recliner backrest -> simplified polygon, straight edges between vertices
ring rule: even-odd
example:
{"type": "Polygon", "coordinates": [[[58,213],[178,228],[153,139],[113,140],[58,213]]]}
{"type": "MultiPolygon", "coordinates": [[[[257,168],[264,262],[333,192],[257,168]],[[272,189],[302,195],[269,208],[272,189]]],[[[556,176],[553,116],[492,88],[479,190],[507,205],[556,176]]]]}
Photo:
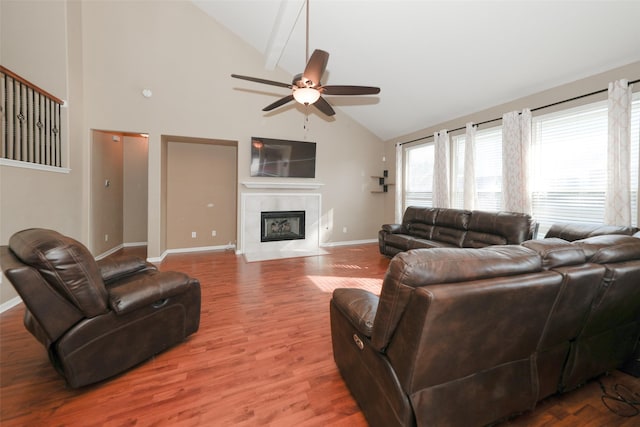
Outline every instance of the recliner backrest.
{"type": "Polygon", "coordinates": [[[546,233],[545,238],[560,238],[569,241],[574,241],[600,235],[632,235],[639,230],[633,227],[600,224],[578,223],[555,223],[546,233]]]}
{"type": "Polygon", "coordinates": [[[631,236],[619,235],[601,235],[573,242],[585,252],[588,262],[602,265],[606,270],[602,281],[597,284],[597,293],[590,308],[586,319],[571,351],[562,381],[562,389],[569,390],[580,385],[589,379],[619,366],[631,356],[640,334],[640,239],[631,236]]]}
{"type": "Polygon", "coordinates": [[[466,210],[443,208],[437,208],[437,213],[431,239],[436,241],[448,243],[458,247],[462,247],[469,225],[471,212],[466,210]]]}
{"type": "Polygon", "coordinates": [[[490,212],[475,210],[471,212],[468,228],[469,230],[462,245],[464,247],[483,247],[489,245],[519,244],[526,240],[534,238],[537,223],[527,214],[511,212],[490,212]]]}
{"type": "Polygon", "coordinates": [[[45,280],[65,298],[74,305],[87,317],[92,317],[108,312],[108,295],[97,265],[94,258],[86,247],[77,241],[52,230],[33,228],[16,233],[10,238],[9,247],[16,257],[26,264],[36,269],[45,280]]]}
{"type": "Polygon", "coordinates": [[[535,352],[562,281],[561,275],[542,269],[540,255],[522,246],[508,245],[478,249],[444,248],[412,250],[395,256],[384,279],[371,337],[373,347],[385,353],[403,389],[414,405],[417,425],[483,425],[511,414],[531,409],[535,404],[538,394],[537,377],[535,373],[535,352]],[[477,400],[479,394],[487,395],[487,399],[477,400]],[[464,402],[464,411],[460,410],[459,402],[464,402]]]}
{"type": "Polygon", "coordinates": [[[535,252],[520,246],[511,245],[507,246],[494,246],[478,249],[449,248],[417,249],[398,254],[392,260],[384,278],[380,296],[380,301],[374,323],[372,342],[376,349],[384,350],[394,332],[414,289],[414,288],[436,284],[452,283],[521,274],[542,271],[540,257],[535,252]]]}

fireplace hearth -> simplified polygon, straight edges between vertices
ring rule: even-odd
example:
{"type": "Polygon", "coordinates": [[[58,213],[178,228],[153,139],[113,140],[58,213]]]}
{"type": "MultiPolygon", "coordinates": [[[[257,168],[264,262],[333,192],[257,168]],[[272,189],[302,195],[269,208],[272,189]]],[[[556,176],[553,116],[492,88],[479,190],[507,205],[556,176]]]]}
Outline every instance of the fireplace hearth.
{"type": "Polygon", "coordinates": [[[305,211],[268,211],[260,213],[261,217],[261,242],[268,242],[305,239],[305,211]]]}

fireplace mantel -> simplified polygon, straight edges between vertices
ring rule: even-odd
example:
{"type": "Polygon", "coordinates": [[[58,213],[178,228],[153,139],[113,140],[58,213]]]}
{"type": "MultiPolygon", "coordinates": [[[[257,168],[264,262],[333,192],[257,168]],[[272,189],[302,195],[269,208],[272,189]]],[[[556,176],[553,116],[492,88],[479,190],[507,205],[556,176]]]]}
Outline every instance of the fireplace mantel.
{"type": "Polygon", "coordinates": [[[314,190],[318,189],[324,185],[323,183],[313,182],[305,183],[307,182],[276,182],[272,181],[258,182],[245,182],[247,181],[241,183],[247,188],[252,189],[293,189],[310,190],[314,190]]]}

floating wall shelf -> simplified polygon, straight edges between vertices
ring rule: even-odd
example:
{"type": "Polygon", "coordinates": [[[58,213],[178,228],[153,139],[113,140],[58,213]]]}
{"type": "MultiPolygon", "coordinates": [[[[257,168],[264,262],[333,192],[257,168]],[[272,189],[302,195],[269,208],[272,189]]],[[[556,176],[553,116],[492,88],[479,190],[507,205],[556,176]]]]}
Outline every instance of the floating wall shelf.
{"type": "Polygon", "coordinates": [[[384,193],[388,192],[388,186],[395,185],[392,183],[390,183],[386,181],[388,178],[388,170],[384,170],[382,176],[370,176],[373,178],[378,180],[378,184],[381,188],[378,190],[372,190],[371,193],[384,193]]]}

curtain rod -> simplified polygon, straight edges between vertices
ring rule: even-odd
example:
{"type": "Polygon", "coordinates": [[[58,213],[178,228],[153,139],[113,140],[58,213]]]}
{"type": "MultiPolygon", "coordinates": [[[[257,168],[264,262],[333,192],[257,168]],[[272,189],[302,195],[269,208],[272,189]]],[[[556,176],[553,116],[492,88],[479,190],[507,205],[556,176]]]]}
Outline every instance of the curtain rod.
{"type": "MultiPolygon", "coordinates": [[[[608,88],[581,95],[549,104],[531,109],[530,111],[532,112],[548,108],[565,103],[577,100],[598,94],[608,91],[608,88]]],[[[430,138],[433,138],[433,135],[426,135],[428,136],[421,137],[408,141],[395,144],[398,145],[403,145],[411,143],[430,138]]],[[[477,127],[486,124],[502,120],[502,117],[500,117],[473,124],[477,127]]],[[[466,125],[464,127],[460,127],[447,131],[450,133],[466,129],[466,125]]],[[[636,80],[628,82],[629,85],[640,82],[640,79],[636,79],[636,80]]]]}

